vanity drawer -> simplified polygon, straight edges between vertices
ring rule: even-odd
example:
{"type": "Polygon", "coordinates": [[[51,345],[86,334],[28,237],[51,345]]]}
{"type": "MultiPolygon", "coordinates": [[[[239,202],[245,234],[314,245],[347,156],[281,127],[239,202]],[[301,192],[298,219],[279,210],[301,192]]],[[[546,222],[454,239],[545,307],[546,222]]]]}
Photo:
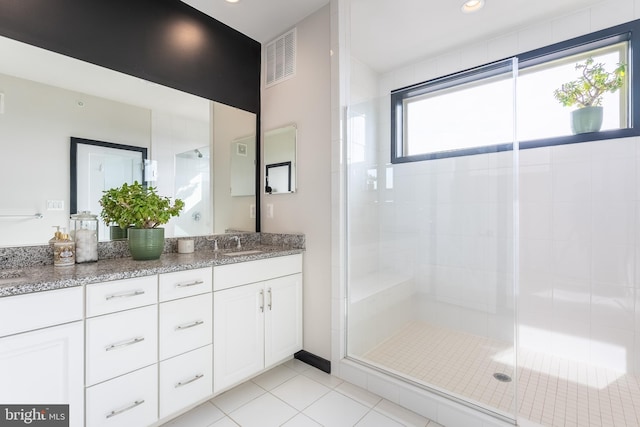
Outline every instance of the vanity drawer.
{"type": "Polygon", "coordinates": [[[159,298],[161,302],[200,294],[212,291],[212,267],[169,273],[159,274],[159,298]]]}
{"type": "Polygon", "coordinates": [[[136,278],[128,279],[92,284],[86,286],[86,316],[91,317],[115,312],[157,303],[157,275],[153,275],[136,278]]]}
{"type": "Polygon", "coordinates": [[[213,279],[214,291],[217,291],[237,286],[256,282],[298,273],[302,272],[302,254],[278,257],[227,265],[218,266],[214,267],[213,279]]]}
{"type": "Polygon", "coordinates": [[[157,359],[157,305],[145,307],[93,318],[86,320],[86,386],[92,385],[140,368],[155,363],[157,359]]]}
{"type": "Polygon", "coordinates": [[[102,427],[147,426],[152,424],[157,420],[158,402],[158,385],[157,366],[153,365],[89,388],[86,392],[86,427],[102,427]]]}
{"type": "Polygon", "coordinates": [[[82,286],[76,287],[0,298],[0,337],[74,321],[81,320],[83,315],[83,295],[82,286]]]}
{"type": "Polygon", "coordinates": [[[212,293],[190,297],[160,304],[159,331],[160,361],[208,344],[212,343],[213,301],[212,293]]]}
{"type": "Polygon", "coordinates": [[[161,362],[159,371],[160,375],[159,380],[160,418],[163,418],[205,398],[213,394],[213,377],[212,344],[204,347],[161,362]]]}

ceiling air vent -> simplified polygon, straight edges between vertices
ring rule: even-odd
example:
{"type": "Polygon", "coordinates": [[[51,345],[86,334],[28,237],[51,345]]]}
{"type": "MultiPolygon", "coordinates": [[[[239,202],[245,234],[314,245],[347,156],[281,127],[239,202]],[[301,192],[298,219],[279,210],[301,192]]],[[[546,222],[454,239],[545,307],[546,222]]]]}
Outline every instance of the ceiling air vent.
{"type": "Polygon", "coordinates": [[[296,66],[296,29],[294,28],[266,45],[265,50],[266,59],[265,64],[266,87],[269,87],[295,76],[296,66]]]}

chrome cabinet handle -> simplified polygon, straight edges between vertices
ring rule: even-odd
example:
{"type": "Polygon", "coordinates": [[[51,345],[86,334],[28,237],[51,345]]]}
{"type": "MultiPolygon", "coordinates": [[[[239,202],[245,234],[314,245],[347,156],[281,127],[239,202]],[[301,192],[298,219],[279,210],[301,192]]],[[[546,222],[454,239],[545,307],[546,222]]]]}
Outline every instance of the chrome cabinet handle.
{"type": "Polygon", "coordinates": [[[144,401],[146,400],[137,400],[131,405],[127,407],[117,410],[115,410],[108,414],[106,416],[107,419],[123,413],[136,407],[146,402],[144,401]]]}
{"type": "Polygon", "coordinates": [[[270,287],[267,292],[268,292],[269,300],[268,306],[269,310],[272,310],[272,291],[270,287]]]}
{"type": "Polygon", "coordinates": [[[173,387],[178,388],[187,385],[191,383],[204,377],[204,374],[197,374],[195,377],[188,380],[184,382],[179,382],[173,387]]]}
{"type": "Polygon", "coordinates": [[[202,320],[197,320],[197,321],[187,324],[180,325],[175,328],[177,330],[183,330],[187,329],[204,324],[204,321],[202,320]]]}
{"type": "Polygon", "coordinates": [[[106,300],[109,300],[117,298],[123,298],[132,297],[144,294],[146,292],[142,290],[134,290],[136,291],[117,294],[113,294],[106,296],[106,300]]]}
{"type": "Polygon", "coordinates": [[[264,290],[260,290],[260,307],[259,307],[261,312],[264,312],[264,301],[265,303],[264,295],[264,290]]]}
{"type": "Polygon", "coordinates": [[[202,284],[205,282],[200,280],[194,280],[196,281],[185,283],[179,283],[175,285],[178,288],[188,287],[202,284]]]}
{"type": "Polygon", "coordinates": [[[139,343],[145,340],[145,338],[143,337],[138,337],[127,341],[116,343],[110,345],[105,348],[105,351],[109,351],[124,347],[135,344],[139,343]]]}

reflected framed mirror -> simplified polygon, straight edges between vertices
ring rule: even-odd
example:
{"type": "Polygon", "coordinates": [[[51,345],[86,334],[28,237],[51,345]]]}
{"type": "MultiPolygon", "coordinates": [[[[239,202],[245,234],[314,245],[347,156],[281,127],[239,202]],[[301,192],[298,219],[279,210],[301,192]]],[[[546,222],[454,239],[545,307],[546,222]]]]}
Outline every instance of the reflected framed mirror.
{"type": "MultiPolygon", "coordinates": [[[[131,184],[135,181],[144,183],[144,162],[147,158],[147,148],[115,143],[72,137],[70,138],[70,214],[86,211],[99,215],[101,208],[99,201],[105,191],[111,188],[118,187],[125,183],[131,184]]],[[[98,236],[101,241],[109,240],[108,226],[99,218],[99,225],[98,236]]]]}
{"type": "Polygon", "coordinates": [[[264,132],[264,174],[265,178],[264,187],[265,194],[283,194],[294,193],[297,189],[297,163],[296,158],[297,128],[295,124],[285,126],[264,132]]]}

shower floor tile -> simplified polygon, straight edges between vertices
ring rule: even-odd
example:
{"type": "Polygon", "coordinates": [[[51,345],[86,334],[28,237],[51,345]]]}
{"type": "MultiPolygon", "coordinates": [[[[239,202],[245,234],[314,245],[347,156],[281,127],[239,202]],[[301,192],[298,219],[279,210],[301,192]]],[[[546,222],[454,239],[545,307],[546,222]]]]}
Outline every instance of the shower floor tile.
{"type": "MultiPolygon", "coordinates": [[[[502,382],[493,377],[496,373],[514,377],[513,368],[514,356],[511,344],[473,335],[418,321],[407,324],[396,334],[361,357],[366,362],[411,378],[422,383],[510,416],[515,413],[514,382],[502,382]]],[[[545,426],[613,426],[640,426],[640,377],[626,374],[529,350],[520,350],[518,357],[518,419],[526,419],[545,426]]]]}

